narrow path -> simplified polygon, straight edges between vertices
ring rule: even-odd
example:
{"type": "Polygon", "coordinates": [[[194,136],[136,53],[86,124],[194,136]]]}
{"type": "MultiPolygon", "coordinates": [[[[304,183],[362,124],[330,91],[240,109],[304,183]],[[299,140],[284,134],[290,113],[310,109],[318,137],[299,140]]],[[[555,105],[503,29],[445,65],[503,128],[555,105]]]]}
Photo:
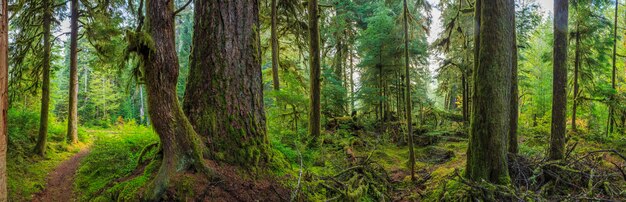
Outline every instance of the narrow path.
{"type": "Polygon", "coordinates": [[[89,153],[89,149],[87,148],[82,150],[69,159],[61,163],[55,170],[48,174],[46,187],[43,191],[37,194],[33,198],[33,202],[65,202],[74,201],[73,194],[73,186],[74,176],[81,160],[83,158],[89,153]]]}

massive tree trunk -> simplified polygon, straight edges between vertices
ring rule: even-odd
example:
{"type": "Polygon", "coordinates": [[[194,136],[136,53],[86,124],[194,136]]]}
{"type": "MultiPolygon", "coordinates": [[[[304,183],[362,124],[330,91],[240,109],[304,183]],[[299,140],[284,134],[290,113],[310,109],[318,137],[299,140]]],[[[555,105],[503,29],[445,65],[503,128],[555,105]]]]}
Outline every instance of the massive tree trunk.
{"type": "Polygon", "coordinates": [[[46,146],[47,138],[49,107],[50,95],[50,72],[51,42],[52,44],[50,37],[51,33],[52,13],[53,8],[52,7],[53,3],[49,0],[44,0],[42,3],[44,11],[43,18],[43,46],[44,46],[42,62],[42,80],[43,78],[42,89],[41,107],[40,116],[40,124],[38,134],[38,140],[37,144],[35,148],[35,153],[39,155],[44,156],[46,151],[46,146]]]}
{"type": "Polygon", "coordinates": [[[578,23],[576,27],[575,40],[575,51],[574,72],[574,79],[573,83],[574,87],[573,94],[572,115],[571,125],[572,127],[572,131],[576,132],[577,130],[576,118],[577,114],[577,110],[579,91],[579,85],[578,81],[579,77],[579,69],[581,65],[580,45],[580,34],[579,25],[578,23]]]}
{"type": "Polygon", "coordinates": [[[7,0],[2,0],[0,22],[0,201],[7,201],[7,168],[6,161],[8,129],[7,121],[8,99],[8,28],[9,30],[8,21],[8,4],[7,0]]]}
{"type": "Polygon", "coordinates": [[[196,131],[207,141],[213,159],[249,168],[254,167],[269,160],[264,107],[261,73],[258,25],[258,0],[246,0],[244,1],[198,1],[195,5],[195,21],[192,57],[189,77],[185,95],[184,109],[196,131]]]}
{"type": "Polygon", "coordinates": [[[280,89],[278,69],[279,69],[279,45],[277,31],[277,0],[271,0],[271,37],[272,59],[272,70],[274,90],[278,90],[280,89]]]}
{"type": "Polygon", "coordinates": [[[320,125],[321,117],[320,94],[321,90],[320,81],[320,76],[321,72],[320,65],[320,40],[318,13],[318,0],[308,0],[309,30],[309,42],[310,46],[309,51],[310,59],[309,57],[310,71],[310,91],[311,89],[310,98],[309,132],[313,139],[312,143],[315,144],[321,132],[321,123],[320,125]]]}
{"type": "Polygon", "coordinates": [[[407,122],[409,145],[409,154],[410,152],[409,160],[411,171],[411,180],[415,182],[415,157],[413,145],[413,138],[412,115],[412,105],[411,96],[410,77],[409,60],[408,55],[409,57],[408,51],[409,45],[408,40],[409,42],[408,29],[408,9],[407,0],[403,0],[404,14],[404,53],[405,61],[406,89],[407,89],[406,96],[407,118],[407,122]]]}
{"type": "Polygon", "coordinates": [[[553,88],[552,111],[551,136],[549,154],[549,158],[553,160],[562,159],[564,154],[566,127],[566,114],[567,94],[566,90],[567,80],[567,70],[568,18],[568,4],[567,0],[556,0],[554,5],[555,12],[554,25],[553,68],[553,88]]]}
{"type": "MultiPolygon", "coordinates": [[[[518,152],[518,138],[517,134],[519,113],[519,105],[518,100],[519,102],[518,75],[517,71],[518,67],[518,54],[516,36],[516,32],[514,31],[511,33],[514,40],[512,46],[512,52],[513,60],[512,58],[511,81],[511,88],[510,109],[511,107],[510,116],[510,122],[509,141],[508,150],[510,153],[517,154],[518,152]]],[[[513,24],[515,24],[515,19],[513,15],[513,24]]]]}
{"type": "Polygon", "coordinates": [[[178,100],[176,90],[179,67],[175,44],[174,11],[174,1],[164,0],[146,0],[146,6],[145,31],[129,36],[133,43],[129,49],[138,53],[142,58],[144,75],[148,97],[148,110],[153,126],[160,138],[163,155],[161,165],[147,192],[147,200],[158,200],[169,185],[170,180],[175,174],[191,171],[209,172],[208,168],[204,165],[202,159],[205,148],[197,134],[183,112],[178,100]]]}
{"type": "Polygon", "coordinates": [[[77,110],[78,94],[78,83],[77,52],[78,30],[78,21],[79,13],[78,9],[79,5],[78,6],[79,0],[71,0],[71,25],[70,48],[70,75],[69,98],[68,117],[68,121],[67,138],[70,143],[74,144],[78,142],[78,134],[77,130],[78,120],[77,110]]]}
{"type": "Polygon", "coordinates": [[[511,72],[514,58],[512,49],[515,39],[511,32],[515,32],[514,22],[514,0],[497,0],[485,3],[478,0],[476,6],[476,16],[481,19],[479,28],[477,68],[474,72],[475,83],[472,107],[474,108],[472,116],[467,161],[466,175],[470,179],[478,181],[485,180],[492,183],[505,184],[510,182],[507,164],[507,138],[509,134],[511,83],[511,72]]]}

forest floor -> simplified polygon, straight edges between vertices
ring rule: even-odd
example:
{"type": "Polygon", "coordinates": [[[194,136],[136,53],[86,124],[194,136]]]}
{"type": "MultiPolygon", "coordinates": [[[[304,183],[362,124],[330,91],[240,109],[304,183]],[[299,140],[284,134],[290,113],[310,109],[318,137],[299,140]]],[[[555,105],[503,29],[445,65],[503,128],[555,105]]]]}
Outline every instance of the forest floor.
{"type": "Polygon", "coordinates": [[[84,148],[69,159],[63,162],[57,167],[48,175],[45,189],[41,192],[35,195],[33,201],[37,202],[60,201],[77,201],[73,193],[73,189],[74,177],[77,170],[82,159],[89,154],[90,150],[89,148],[84,148]]]}

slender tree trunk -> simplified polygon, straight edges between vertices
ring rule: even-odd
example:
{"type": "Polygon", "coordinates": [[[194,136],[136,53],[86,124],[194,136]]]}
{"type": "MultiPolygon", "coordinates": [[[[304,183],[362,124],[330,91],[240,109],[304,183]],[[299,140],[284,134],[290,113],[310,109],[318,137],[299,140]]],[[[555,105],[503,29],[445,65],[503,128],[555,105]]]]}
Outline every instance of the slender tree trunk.
{"type": "Polygon", "coordinates": [[[572,120],[571,124],[572,128],[572,131],[577,131],[577,126],[576,122],[577,110],[579,91],[579,86],[578,82],[579,76],[579,69],[581,65],[580,57],[580,33],[579,26],[578,23],[576,27],[575,40],[575,45],[576,43],[575,51],[574,72],[574,85],[573,95],[572,114],[572,120]]]}
{"type": "Polygon", "coordinates": [[[462,93],[463,99],[462,103],[463,107],[462,109],[463,121],[464,125],[467,126],[469,118],[468,113],[468,100],[467,87],[468,89],[467,83],[466,72],[464,68],[462,71],[462,79],[463,91],[463,95],[462,93]]]}
{"type": "Polygon", "coordinates": [[[352,111],[356,111],[355,106],[355,98],[354,93],[355,95],[354,86],[354,79],[353,77],[354,73],[353,54],[351,49],[349,53],[350,67],[350,77],[349,75],[350,83],[350,95],[351,109],[352,111]]]}
{"type": "Polygon", "coordinates": [[[144,108],[144,102],[143,88],[143,84],[141,84],[139,85],[140,101],[140,106],[139,110],[140,122],[141,124],[145,124],[146,122],[144,108]]]}
{"type": "MultiPolygon", "coordinates": [[[[509,137],[509,142],[508,149],[509,153],[518,154],[518,138],[517,134],[519,113],[519,107],[518,98],[519,94],[518,83],[518,71],[517,73],[518,65],[518,52],[517,47],[516,34],[515,30],[511,33],[513,40],[512,48],[512,52],[513,60],[512,58],[511,81],[511,88],[510,109],[511,107],[510,116],[510,129],[508,139],[509,137]]],[[[512,19],[514,25],[515,23],[515,17],[513,14],[512,19]]]]}
{"type": "Polygon", "coordinates": [[[279,69],[279,45],[277,31],[277,0],[271,0],[271,35],[272,57],[272,70],[274,90],[278,90],[280,89],[278,69],[279,69]]]}
{"type": "Polygon", "coordinates": [[[2,0],[0,22],[0,201],[8,201],[7,193],[7,173],[6,156],[8,144],[7,140],[8,136],[7,114],[8,106],[8,28],[9,30],[8,22],[8,4],[7,0],[2,0]]]}
{"type": "Polygon", "coordinates": [[[318,13],[318,0],[308,0],[309,24],[308,22],[309,30],[309,45],[310,43],[309,51],[310,57],[309,61],[310,69],[310,88],[311,92],[310,97],[309,131],[309,132],[313,139],[312,143],[316,143],[317,139],[320,135],[321,126],[320,124],[321,118],[320,93],[321,89],[320,84],[320,76],[321,72],[320,67],[320,41],[318,13]]]}
{"type": "Polygon", "coordinates": [[[136,39],[130,49],[136,52],[142,57],[144,73],[148,98],[148,110],[154,129],[158,133],[161,143],[163,158],[159,169],[154,179],[146,190],[146,199],[153,201],[159,200],[173,177],[179,173],[198,171],[210,174],[210,170],[205,166],[202,160],[203,154],[206,149],[183,112],[178,100],[176,90],[179,67],[175,44],[174,1],[164,0],[146,0],[145,32],[140,32],[130,38],[136,39]]]}
{"type": "Polygon", "coordinates": [[[43,20],[43,36],[44,40],[43,42],[44,50],[42,62],[42,73],[43,73],[42,77],[43,81],[42,86],[42,97],[41,101],[40,122],[39,130],[38,135],[38,140],[37,144],[35,148],[35,153],[41,156],[45,156],[47,138],[48,122],[50,94],[50,71],[51,43],[52,43],[50,38],[51,32],[52,12],[52,2],[49,0],[44,0],[42,4],[44,9],[43,20]]]}
{"type": "Polygon", "coordinates": [[[269,160],[269,153],[263,99],[261,63],[258,27],[258,0],[245,0],[243,1],[198,1],[195,5],[195,24],[193,42],[194,46],[192,54],[190,73],[186,90],[184,108],[186,113],[195,129],[205,140],[211,152],[210,158],[246,168],[254,168],[258,165],[265,165],[269,160]]]}
{"type": "Polygon", "coordinates": [[[405,66],[406,82],[407,90],[406,95],[407,117],[407,123],[409,143],[409,160],[411,171],[411,180],[415,182],[415,157],[413,145],[414,141],[413,140],[412,112],[411,92],[410,83],[410,74],[408,52],[408,43],[409,39],[408,38],[408,9],[407,0],[403,0],[404,12],[404,43],[405,47],[404,48],[405,66]]]}
{"type": "MultiPolygon", "coordinates": [[[[554,26],[553,71],[553,88],[552,111],[551,136],[550,142],[549,157],[550,159],[555,160],[562,159],[564,155],[566,127],[566,114],[567,94],[566,90],[567,80],[567,60],[568,28],[568,0],[555,0],[554,8],[555,10],[554,26]]],[[[575,123],[574,119],[572,122],[575,123]]]]}
{"type": "Polygon", "coordinates": [[[79,13],[78,6],[79,0],[71,0],[71,24],[70,47],[70,70],[69,103],[67,138],[72,145],[78,143],[78,133],[77,129],[78,121],[77,107],[78,97],[78,83],[77,52],[78,30],[78,23],[79,13]]]}
{"type": "Polygon", "coordinates": [[[510,183],[507,164],[507,149],[510,119],[511,73],[514,58],[512,48],[515,40],[511,32],[515,32],[514,17],[514,0],[496,0],[485,3],[479,0],[476,5],[476,17],[481,19],[479,24],[478,53],[477,68],[474,72],[475,83],[474,88],[473,111],[471,123],[469,146],[468,145],[466,174],[469,179],[478,181],[485,180],[492,183],[503,184],[510,183]]]}
{"type": "MultiPolygon", "coordinates": [[[[612,66],[612,77],[611,81],[612,87],[615,91],[616,89],[616,71],[617,39],[617,29],[619,5],[619,1],[616,1],[615,6],[614,22],[613,39],[613,45],[612,66]]],[[[613,118],[615,109],[614,108],[612,102],[609,106],[609,112],[608,121],[607,134],[609,134],[613,132],[613,128],[615,123],[613,118]]],[[[611,101],[615,101],[615,96],[611,95],[611,101]]]]}

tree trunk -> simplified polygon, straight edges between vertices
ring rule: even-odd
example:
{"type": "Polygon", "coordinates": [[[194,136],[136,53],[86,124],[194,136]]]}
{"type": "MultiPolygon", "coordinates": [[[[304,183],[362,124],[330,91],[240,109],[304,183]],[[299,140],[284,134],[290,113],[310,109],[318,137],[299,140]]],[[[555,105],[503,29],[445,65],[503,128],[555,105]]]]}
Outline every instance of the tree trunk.
{"type": "Polygon", "coordinates": [[[404,46],[405,44],[404,51],[405,62],[406,88],[407,89],[406,96],[407,118],[407,122],[409,145],[409,154],[410,152],[409,160],[411,171],[411,180],[415,182],[415,157],[413,145],[413,138],[412,115],[412,109],[410,81],[410,74],[408,52],[409,45],[408,32],[408,9],[407,0],[403,0],[404,14],[404,46]]]}
{"type": "Polygon", "coordinates": [[[78,0],[71,0],[71,24],[70,47],[70,80],[69,93],[68,122],[67,137],[68,141],[72,144],[76,144],[78,141],[78,133],[77,129],[78,121],[77,109],[78,95],[78,83],[77,52],[78,30],[78,20],[79,16],[78,5],[78,0]]]}
{"type": "Polygon", "coordinates": [[[512,48],[515,40],[511,32],[515,32],[514,17],[514,0],[495,0],[488,3],[483,3],[479,0],[476,5],[476,17],[482,19],[479,23],[478,53],[477,68],[474,72],[475,83],[472,107],[474,108],[471,122],[470,137],[468,149],[466,174],[468,178],[476,181],[485,180],[492,183],[501,184],[510,183],[507,164],[507,149],[510,119],[511,73],[514,58],[512,48]]]}
{"type": "MultiPolygon", "coordinates": [[[[518,138],[517,134],[519,113],[519,109],[518,98],[519,94],[518,83],[518,71],[517,73],[518,65],[518,52],[517,47],[516,34],[515,30],[511,32],[513,40],[512,49],[512,56],[511,83],[510,114],[510,129],[508,138],[509,138],[508,150],[510,153],[517,154],[518,152],[518,138]]],[[[513,24],[515,24],[515,18],[513,15],[513,24]]]]}
{"type": "Polygon", "coordinates": [[[44,156],[46,151],[47,134],[48,126],[48,118],[50,95],[50,72],[51,42],[50,37],[51,33],[52,13],[52,2],[49,0],[44,0],[42,3],[44,11],[43,18],[43,36],[44,40],[43,42],[44,46],[42,63],[42,77],[43,81],[42,86],[42,96],[41,103],[40,120],[40,124],[38,134],[38,140],[37,144],[35,148],[35,153],[41,156],[44,156]]]}
{"type": "Polygon", "coordinates": [[[310,57],[309,61],[310,65],[310,91],[311,89],[310,99],[309,132],[313,139],[314,145],[320,135],[321,126],[320,123],[321,116],[320,108],[320,93],[321,89],[320,84],[320,40],[318,13],[318,0],[308,0],[309,25],[309,42],[310,46],[309,51],[310,57]]]}
{"type": "Polygon", "coordinates": [[[580,33],[579,26],[578,23],[576,27],[575,40],[575,45],[576,43],[575,51],[574,72],[574,81],[573,83],[574,87],[573,94],[572,115],[572,120],[571,124],[572,128],[572,131],[576,132],[577,130],[576,118],[577,114],[577,110],[579,91],[578,76],[579,78],[579,69],[581,65],[580,57],[580,33]]]}
{"type": "MultiPolygon", "coordinates": [[[[553,88],[552,111],[551,136],[550,142],[549,157],[550,159],[555,160],[562,159],[564,154],[566,127],[566,116],[567,94],[566,90],[567,80],[567,63],[568,11],[568,4],[567,0],[556,0],[554,5],[555,12],[554,25],[553,68],[553,88]]],[[[573,125],[575,122],[573,119],[573,125]]]]}
{"type": "MultiPolygon", "coordinates": [[[[615,6],[614,22],[613,39],[613,45],[612,66],[612,77],[611,82],[613,90],[616,90],[616,58],[617,52],[616,54],[617,48],[617,31],[618,15],[618,11],[619,1],[616,1],[615,6]]],[[[614,119],[613,118],[615,109],[614,108],[613,104],[612,102],[609,106],[609,111],[608,122],[609,122],[607,130],[607,134],[609,134],[613,132],[614,123],[614,119]]],[[[611,95],[611,101],[615,101],[615,96],[611,95]]]]}
{"type": "Polygon", "coordinates": [[[350,95],[351,109],[353,112],[356,111],[355,106],[355,98],[354,93],[355,95],[354,86],[354,80],[353,76],[354,72],[353,55],[352,51],[351,49],[349,53],[350,67],[350,77],[349,75],[350,83],[350,95]]]}
{"type": "Polygon", "coordinates": [[[246,0],[242,1],[198,1],[195,5],[195,24],[193,41],[194,47],[192,53],[190,73],[186,90],[184,108],[187,115],[194,128],[207,143],[211,151],[210,155],[212,159],[247,168],[253,168],[260,164],[268,162],[269,155],[263,99],[262,75],[260,60],[258,24],[258,0],[246,0]]]}
{"type": "Polygon", "coordinates": [[[209,169],[203,164],[202,157],[205,150],[204,146],[180,107],[176,92],[179,67],[175,44],[174,11],[174,1],[164,0],[146,0],[145,32],[140,32],[133,36],[135,45],[129,48],[142,56],[144,77],[145,77],[148,102],[148,110],[154,129],[158,133],[161,143],[163,158],[159,169],[146,194],[148,200],[159,200],[162,194],[169,185],[170,180],[174,175],[188,171],[197,171],[209,173],[209,169]]]}
{"type": "Polygon", "coordinates": [[[0,201],[8,201],[7,192],[7,173],[6,156],[8,144],[7,140],[8,134],[7,116],[8,104],[8,28],[9,30],[8,21],[8,4],[7,0],[3,0],[1,5],[0,28],[0,201]]]}
{"type": "Polygon", "coordinates": [[[272,70],[274,90],[278,90],[280,89],[278,69],[279,69],[279,45],[277,31],[277,0],[271,0],[271,37],[272,59],[272,70]]]}
{"type": "Polygon", "coordinates": [[[462,109],[463,121],[464,125],[467,126],[469,120],[468,107],[469,109],[468,102],[468,92],[467,87],[468,89],[466,73],[465,67],[463,70],[462,68],[462,79],[463,91],[463,95],[462,93],[463,99],[462,103],[463,107],[462,109]]]}

